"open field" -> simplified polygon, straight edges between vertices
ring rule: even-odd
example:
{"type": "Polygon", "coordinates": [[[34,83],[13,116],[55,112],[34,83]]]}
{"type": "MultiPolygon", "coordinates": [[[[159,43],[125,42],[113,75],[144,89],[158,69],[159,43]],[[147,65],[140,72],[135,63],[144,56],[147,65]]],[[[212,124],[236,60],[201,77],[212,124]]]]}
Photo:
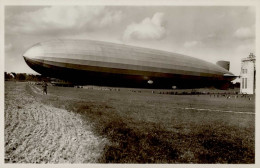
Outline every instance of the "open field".
{"type": "MultiPolygon", "coordinates": [[[[87,161],[106,163],[112,162],[121,163],[254,163],[255,147],[255,102],[254,97],[246,98],[240,96],[235,98],[215,97],[208,95],[178,95],[154,94],[149,90],[138,90],[141,92],[134,92],[129,89],[111,89],[105,90],[74,88],[48,87],[49,94],[43,96],[40,91],[42,87],[19,83],[6,82],[5,91],[5,153],[6,162],[34,162],[34,156],[41,156],[41,151],[36,151],[35,146],[29,147],[33,143],[42,144],[44,151],[51,151],[56,154],[45,158],[41,162],[53,162],[56,155],[67,155],[68,162],[80,162],[84,159],[75,159],[75,154],[80,158],[88,154],[90,159],[83,160],[87,161]],[[87,136],[96,137],[89,145],[86,141],[86,137],[78,140],[80,151],[74,150],[73,142],[63,145],[64,139],[74,134],[77,129],[87,136]],[[50,145],[48,141],[53,134],[49,135],[48,130],[56,130],[52,128],[56,128],[59,135],[56,141],[50,145]],[[45,140],[32,131],[40,129],[45,140]],[[65,121],[50,128],[54,120],[59,120],[65,121]],[[68,126],[65,119],[74,123],[73,130],[68,126]],[[33,115],[45,116],[46,120],[38,119],[33,115]],[[31,135],[27,136],[26,131],[25,127],[31,135]],[[61,145],[65,151],[61,152],[61,145]],[[65,129],[69,132],[59,131],[65,129]],[[78,126],[81,121],[82,126],[78,126]]],[[[59,163],[63,161],[58,159],[59,163]]]]}

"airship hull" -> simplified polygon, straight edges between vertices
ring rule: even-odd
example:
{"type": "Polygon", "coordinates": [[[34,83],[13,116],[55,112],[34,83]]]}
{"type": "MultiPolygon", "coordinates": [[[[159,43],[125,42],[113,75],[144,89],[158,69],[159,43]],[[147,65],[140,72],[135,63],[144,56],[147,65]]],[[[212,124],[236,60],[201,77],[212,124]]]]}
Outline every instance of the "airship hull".
{"type": "Polygon", "coordinates": [[[100,42],[88,40],[55,40],[53,41],[39,43],[27,50],[23,55],[26,62],[30,67],[39,73],[46,76],[58,78],[71,81],[75,83],[84,84],[106,85],[113,86],[140,87],[149,87],[168,88],[176,85],[179,88],[185,88],[202,87],[214,85],[220,85],[229,82],[232,78],[233,74],[223,68],[205,61],[182,55],[166,52],[156,50],[103,42],[100,42]],[[224,74],[229,74],[229,77],[225,77],[224,74]],[[147,81],[153,81],[150,83],[147,81]]]}

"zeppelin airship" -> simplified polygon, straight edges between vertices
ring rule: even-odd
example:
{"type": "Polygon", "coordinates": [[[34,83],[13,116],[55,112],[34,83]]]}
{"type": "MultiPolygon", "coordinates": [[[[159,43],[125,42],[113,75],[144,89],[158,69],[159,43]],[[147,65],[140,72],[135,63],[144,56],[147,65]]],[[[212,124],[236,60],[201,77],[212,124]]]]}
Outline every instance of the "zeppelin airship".
{"type": "Polygon", "coordinates": [[[214,86],[220,88],[229,84],[235,77],[229,70],[229,62],[221,61],[216,64],[210,63],[206,61],[188,56],[169,52],[114,43],[90,40],[80,40],[56,39],[54,40],[37,43],[24,52],[23,56],[27,65],[37,72],[45,76],[70,81],[77,84],[128,87],[153,88],[193,88],[214,86]]]}

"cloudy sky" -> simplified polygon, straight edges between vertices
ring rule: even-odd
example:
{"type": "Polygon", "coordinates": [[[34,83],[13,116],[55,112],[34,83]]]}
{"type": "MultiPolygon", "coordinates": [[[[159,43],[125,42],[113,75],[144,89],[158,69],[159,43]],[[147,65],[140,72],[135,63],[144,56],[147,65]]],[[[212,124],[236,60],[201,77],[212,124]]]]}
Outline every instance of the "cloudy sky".
{"type": "Polygon", "coordinates": [[[230,6],[214,7],[207,6],[201,7],[195,6],[191,7],[187,6],[5,6],[5,71],[10,72],[17,72],[36,73],[27,66],[22,57],[25,50],[35,43],[56,38],[71,39],[90,39],[113,42],[158,49],[187,55],[199,58],[214,63],[219,60],[226,60],[231,61],[231,67],[230,71],[239,76],[240,70],[241,58],[247,57],[250,52],[255,52],[255,8],[246,6],[234,7],[230,6]]]}

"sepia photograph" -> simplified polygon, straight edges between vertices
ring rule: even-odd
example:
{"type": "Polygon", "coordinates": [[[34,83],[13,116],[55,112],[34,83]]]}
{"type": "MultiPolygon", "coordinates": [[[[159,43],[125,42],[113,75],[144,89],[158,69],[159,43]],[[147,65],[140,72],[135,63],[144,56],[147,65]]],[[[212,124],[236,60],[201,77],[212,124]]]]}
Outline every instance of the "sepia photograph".
{"type": "Polygon", "coordinates": [[[4,68],[4,105],[3,109],[4,117],[3,129],[4,147],[4,164],[81,164],[121,163],[126,164],[224,164],[256,165],[256,60],[256,32],[257,8],[253,5],[148,5],[128,5],[124,4],[114,5],[23,5],[4,5],[4,68]]]}

